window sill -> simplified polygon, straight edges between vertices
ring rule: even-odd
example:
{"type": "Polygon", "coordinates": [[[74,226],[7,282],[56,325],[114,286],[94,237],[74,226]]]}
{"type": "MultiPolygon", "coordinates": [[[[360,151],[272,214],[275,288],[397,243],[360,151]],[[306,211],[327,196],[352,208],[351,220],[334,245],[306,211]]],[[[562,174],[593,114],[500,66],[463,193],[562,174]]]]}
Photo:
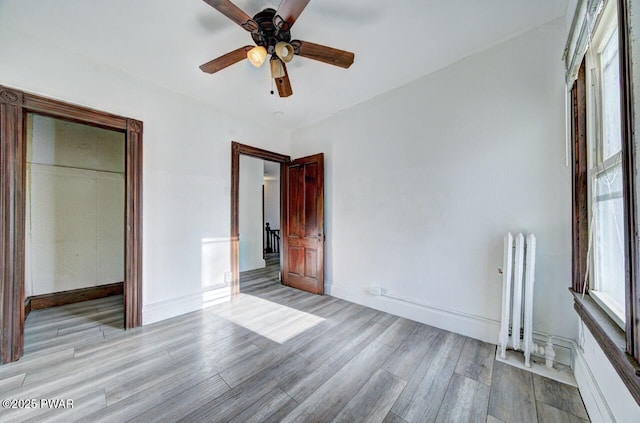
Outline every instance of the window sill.
{"type": "Polygon", "coordinates": [[[640,366],[630,355],[626,353],[626,340],[625,333],[618,326],[594,301],[588,294],[584,296],[571,290],[574,296],[574,308],[582,320],[594,337],[635,400],[640,406],[640,366]]]}
{"type": "Polygon", "coordinates": [[[594,302],[623,330],[624,331],[625,326],[624,315],[624,311],[619,309],[616,303],[612,300],[611,300],[610,296],[603,292],[593,290],[589,290],[589,295],[594,302]]]}

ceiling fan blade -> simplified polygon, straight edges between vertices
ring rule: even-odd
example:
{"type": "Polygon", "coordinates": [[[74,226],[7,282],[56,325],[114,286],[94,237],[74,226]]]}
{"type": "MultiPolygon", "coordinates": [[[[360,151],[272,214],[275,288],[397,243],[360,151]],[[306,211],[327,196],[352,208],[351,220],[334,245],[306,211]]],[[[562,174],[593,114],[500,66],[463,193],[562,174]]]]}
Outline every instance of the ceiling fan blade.
{"type": "Polygon", "coordinates": [[[239,25],[249,32],[258,32],[259,27],[253,19],[229,0],[202,0],[239,25]]]}
{"type": "Polygon", "coordinates": [[[201,70],[206,73],[212,74],[221,70],[242,60],[247,59],[247,52],[254,47],[249,45],[250,46],[245,46],[232,51],[224,55],[210,61],[200,66],[201,70]]]}
{"type": "Polygon", "coordinates": [[[307,5],[310,0],[282,0],[279,5],[273,20],[274,24],[278,30],[289,30],[293,25],[307,5]]]}
{"type": "Polygon", "coordinates": [[[274,78],[276,83],[278,91],[280,97],[290,97],[293,93],[292,89],[288,75],[288,72],[284,63],[282,63],[283,68],[285,73],[284,77],[278,78],[274,78]]]}
{"type": "Polygon", "coordinates": [[[344,68],[348,68],[353,64],[355,55],[350,52],[329,47],[305,41],[295,40],[290,42],[294,49],[296,54],[301,56],[344,68]]]}

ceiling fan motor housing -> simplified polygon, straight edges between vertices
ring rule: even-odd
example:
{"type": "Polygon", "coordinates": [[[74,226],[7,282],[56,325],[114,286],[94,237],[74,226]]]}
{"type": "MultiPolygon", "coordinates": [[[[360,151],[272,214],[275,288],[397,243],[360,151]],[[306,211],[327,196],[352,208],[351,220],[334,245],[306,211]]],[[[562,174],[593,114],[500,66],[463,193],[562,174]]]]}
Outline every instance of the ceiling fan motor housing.
{"type": "Polygon", "coordinates": [[[275,45],[279,42],[290,42],[291,36],[287,22],[282,21],[282,27],[278,30],[274,24],[275,10],[271,8],[268,8],[254,15],[253,20],[258,26],[259,30],[251,34],[255,44],[266,48],[269,54],[275,54],[275,45]]]}

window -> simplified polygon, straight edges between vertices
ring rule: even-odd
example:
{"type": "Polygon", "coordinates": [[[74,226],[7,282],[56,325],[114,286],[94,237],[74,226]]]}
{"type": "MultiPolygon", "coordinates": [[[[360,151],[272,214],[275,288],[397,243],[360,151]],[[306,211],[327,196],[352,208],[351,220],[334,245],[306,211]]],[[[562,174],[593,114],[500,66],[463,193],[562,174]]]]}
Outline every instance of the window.
{"type": "Polygon", "coordinates": [[[636,204],[635,176],[639,172],[636,164],[638,136],[633,130],[635,112],[632,93],[632,74],[640,71],[640,64],[631,60],[631,50],[640,46],[630,35],[629,17],[634,13],[627,0],[579,0],[565,50],[566,81],[571,93],[571,115],[573,190],[572,288],[574,295],[574,307],[585,327],[589,330],[636,401],[640,406],[640,241],[638,208],[636,204]]]}
{"type": "Polygon", "coordinates": [[[589,290],[592,297],[619,326],[624,329],[625,323],[625,285],[624,212],[622,178],[622,150],[620,96],[620,66],[616,6],[613,1],[609,1],[595,30],[591,47],[587,55],[587,64],[589,71],[587,75],[589,112],[587,118],[587,141],[588,155],[589,225],[592,238],[591,243],[589,290]]]}

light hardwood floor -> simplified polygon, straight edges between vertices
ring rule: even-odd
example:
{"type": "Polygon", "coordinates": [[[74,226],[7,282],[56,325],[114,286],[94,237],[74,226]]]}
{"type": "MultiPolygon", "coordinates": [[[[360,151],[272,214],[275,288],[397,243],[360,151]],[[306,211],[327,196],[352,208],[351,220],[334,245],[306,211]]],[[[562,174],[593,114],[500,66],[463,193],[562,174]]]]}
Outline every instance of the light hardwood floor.
{"type": "Polygon", "coordinates": [[[0,409],[0,421],[167,422],[416,422],[421,421],[482,422],[581,422],[588,418],[578,391],[573,388],[494,361],[495,346],[331,297],[320,297],[278,285],[276,265],[266,269],[242,274],[241,293],[234,301],[126,332],[122,330],[122,297],[117,297],[32,312],[26,322],[26,354],[19,362],[0,366],[0,399],[35,399],[58,398],[73,399],[73,409],[0,409]]]}

